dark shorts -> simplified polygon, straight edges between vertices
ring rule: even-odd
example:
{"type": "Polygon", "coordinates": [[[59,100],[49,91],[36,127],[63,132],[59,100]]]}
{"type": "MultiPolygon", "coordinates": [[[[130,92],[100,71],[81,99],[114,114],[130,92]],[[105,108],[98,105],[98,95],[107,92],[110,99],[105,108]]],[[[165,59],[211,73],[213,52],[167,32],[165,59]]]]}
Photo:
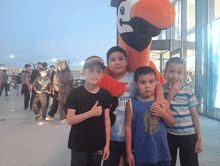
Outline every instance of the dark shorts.
{"type": "Polygon", "coordinates": [[[71,166],[99,166],[101,165],[102,155],[96,155],[96,152],[83,152],[79,151],[71,150],[71,166]]]}
{"type": "Polygon", "coordinates": [[[168,133],[167,135],[170,152],[172,158],[171,162],[171,166],[175,166],[176,164],[177,154],[177,150],[179,147],[179,153],[181,166],[198,166],[198,153],[195,153],[195,147],[197,140],[197,136],[196,134],[188,135],[175,135],[168,133]]]}
{"type": "Polygon", "coordinates": [[[110,141],[110,154],[109,158],[105,161],[104,160],[103,166],[119,166],[121,156],[123,156],[124,164],[124,166],[128,166],[127,160],[126,157],[126,149],[125,142],[110,141]]]}
{"type": "Polygon", "coordinates": [[[135,166],[170,166],[170,161],[161,161],[155,164],[141,163],[136,163],[135,166]]]}

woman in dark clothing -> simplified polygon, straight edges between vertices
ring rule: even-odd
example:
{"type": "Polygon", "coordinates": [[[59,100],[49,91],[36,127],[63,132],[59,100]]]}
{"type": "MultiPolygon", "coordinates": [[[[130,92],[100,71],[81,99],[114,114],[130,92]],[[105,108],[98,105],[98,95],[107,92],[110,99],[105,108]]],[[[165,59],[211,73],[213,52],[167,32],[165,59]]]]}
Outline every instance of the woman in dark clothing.
{"type": "Polygon", "coordinates": [[[58,97],[58,109],[60,112],[60,119],[59,123],[65,123],[66,121],[66,115],[67,111],[65,107],[65,103],[70,91],[74,88],[74,80],[72,76],[71,72],[66,62],[62,62],[61,65],[61,70],[60,74],[57,75],[58,79],[57,79],[59,84],[58,97]]]}

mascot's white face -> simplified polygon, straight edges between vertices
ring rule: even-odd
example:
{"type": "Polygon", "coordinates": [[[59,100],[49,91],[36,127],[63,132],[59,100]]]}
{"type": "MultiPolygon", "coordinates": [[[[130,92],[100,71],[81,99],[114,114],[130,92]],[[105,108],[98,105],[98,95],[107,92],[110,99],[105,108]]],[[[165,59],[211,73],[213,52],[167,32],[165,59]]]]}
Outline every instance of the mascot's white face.
{"type": "Polygon", "coordinates": [[[130,19],[131,21],[131,17],[130,13],[132,8],[135,3],[139,1],[140,0],[125,0],[121,2],[118,7],[117,15],[117,19],[118,31],[120,34],[123,33],[129,32],[133,32],[133,30],[131,26],[129,24],[130,19]]]}

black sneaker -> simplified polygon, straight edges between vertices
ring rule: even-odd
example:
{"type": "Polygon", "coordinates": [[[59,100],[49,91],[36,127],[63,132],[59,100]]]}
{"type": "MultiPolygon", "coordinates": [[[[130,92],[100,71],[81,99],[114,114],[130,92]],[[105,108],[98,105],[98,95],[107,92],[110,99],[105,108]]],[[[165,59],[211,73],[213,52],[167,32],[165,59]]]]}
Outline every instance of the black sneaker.
{"type": "Polygon", "coordinates": [[[42,115],[40,114],[38,114],[35,119],[35,121],[42,115]]]}

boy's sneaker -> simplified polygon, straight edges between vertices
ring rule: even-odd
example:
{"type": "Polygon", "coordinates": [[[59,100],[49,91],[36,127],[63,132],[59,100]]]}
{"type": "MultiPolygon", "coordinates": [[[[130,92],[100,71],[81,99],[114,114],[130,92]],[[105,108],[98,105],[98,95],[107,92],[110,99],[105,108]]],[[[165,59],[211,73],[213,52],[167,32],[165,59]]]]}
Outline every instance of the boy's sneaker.
{"type": "Polygon", "coordinates": [[[38,114],[35,119],[35,121],[42,115],[40,114],[38,114]]]}
{"type": "Polygon", "coordinates": [[[49,116],[48,116],[44,119],[48,121],[53,121],[53,117],[49,116]]]}
{"type": "Polygon", "coordinates": [[[62,124],[67,122],[67,119],[62,119],[64,120],[60,120],[59,123],[62,124]]]}

